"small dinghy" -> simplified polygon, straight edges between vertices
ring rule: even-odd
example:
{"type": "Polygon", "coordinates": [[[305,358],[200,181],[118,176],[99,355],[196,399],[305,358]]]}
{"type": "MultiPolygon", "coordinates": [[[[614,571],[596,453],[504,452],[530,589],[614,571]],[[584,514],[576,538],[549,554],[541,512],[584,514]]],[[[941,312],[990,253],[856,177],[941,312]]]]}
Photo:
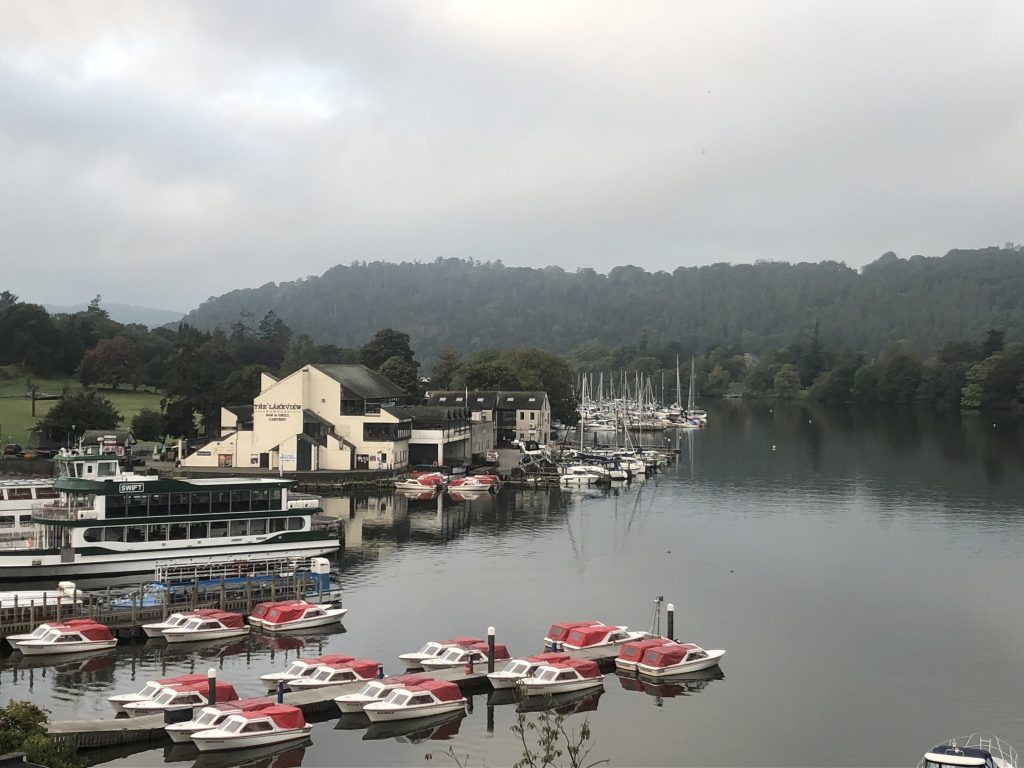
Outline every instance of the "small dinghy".
{"type": "Polygon", "coordinates": [[[265,632],[278,632],[324,626],[330,624],[339,623],[347,613],[347,609],[325,605],[317,605],[303,601],[294,601],[287,605],[274,605],[261,615],[256,624],[250,616],[250,622],[265,632]]]}
{"type": "Polygon", "coordinates": [[[380,664],[377,660],[355,659],[350,661],[341,663],[328,663],[320,665],[312,675],[291,681],[288,686],[292,691],[309,690],[317,688],[345,686],[349,688],[360,686],[370,680],[379,679],[380,664]]]}
{"type": "Polygon", "coordinates": [[[31,633],[27,633],[11,635],[5,637],[12,647],[19,641],[42,638],[50,629],[62,627],[71,627],[71,628],[91,625],[97,623],[91,619],[73,619],[63,622],[52,621],[38,625],[31,633]]]}
{"type": "Polygon", "coordinates": [[[181,676],[151,680],[137,693],[117,694],[110,696],[107,700],[117,713],[123,713],[127,704],[151,700],[163,690],[166,686],[174,684],[184,684],[204,682],[208,679],[206,674],[187,674],[181,676]]]}
{"type": "MultiPolygon", "coordinates": [[[[471,663],[475,665],[488,664],[488,644],[484,641],[462,646],[451,646],[440,656],[424,660],[420,663],[425,671],[432,671],[464,667],[471,663]]],[[[509,659],[510,655],[505,645],[496,643],[494,653],[496,661],[503,661],[509,659]]]]}
{"type": "Polygon", "coordinates": [[[164,726],[164,730],[174,743],[190,743],[192,735],[199,731],[212,729],[218,727],[228,716],[241,712],[256,712],[265,710],[277,704],[271,699],[262,699],[256,698],[230,701],[201,708],[190,721],[170,724],[164,726]]]}
{"type": "Polygon", "coordinates": [[[627,626],[595,624],[571,627],[553,650],[569,652],[574,658],[597,658],[617,655],[618,647],[625,643],[641,639],[648,635],[643,631],[629,631],[627,626]]]}
{"type": "Polygon", "coordinates": [[[648,649],[637,666],[637,670],[641,676],[658,678],[703,670],[717,666],[727,651],[720,649],[706,650],[692,643],[683,643],[648,649]]]}
{"type": "Polygon", "coordinates": [[[415,474],[403,479],[395,481],[395,487],[400,490],[406,491],[431,492],[443,490],[447,482],[447,477],[443,474],[439,472],[424,473],[415,474]]]}
{"type": "Polygon", "coordinates": [[[77,622],[72,626],[65,624],[50,627],[41,637],[19,641],[14,644],[15,649],[21,651],[25,656],[34,655],[66,654],[96,651],[115,647],[118,641],[104,624],[88,622],[77,622]]]}
{"type": "Polygon", "coordinates": [[[540,666],[556,662],[562,662],[570,660],[568,654],[553,652],[547,652],[521,659],[510,659],[502,669],[488,674],[487,676],[493,688],[497,690],[514,688],[519,681],[533,675],[540,666]]]}
{"type": "Polygon", "coordinates": [[[341,712],[345,714],[361,713],[367,704],[384,700],[391,691],[395,689],[430,681],[432,678],[421,675],[411,674],[405,674],[367,682],[358,692],[340,695],[334,699],[341,712]]]}
{"type": "Polygon", "coordinates": [[[246,625],[241,614],[224,611],[219,611],[214,614],[190,618],[179,626],[169,628],[162,631],[162,635],[168,643],[181,643],[198,642],[231,638],[245,635],[250,632],[250,627],[246,625]]]}
{"type": "Polygon", "coordinates": [[[467,701],[455,683],[436,680],[431,681],[392,690],[383,701],[367,704],[363,710],[372,723],[412,719],[452,712],[465,712],[467,701]]]}
{"type": "Polygon", "coordinates": [[[306,738],[313,727],[306,723],[301,710],[297,707],[281,704],[275,705],[259,711],[240,712],[229,715],[217,728],[199,731],[192,734],[192,742],[203,752],[266,746],[306,738]]]}
{"type": "Polygon", "coordinates": [[[582,659],[571,659],[564,662],[555,662],[538,667],[532,676],[519,681],[520,688],[524,695],[529,696],[570,693],[590,688],[603,687],[603,677],[596,662],[582,659]]]}
{"type": "Polygon", "coordinates": [[[281,672],[269,673],[261,676],[260,680],[266,685],[268,692],[277,691],[278,683],[283,682],[287,687],[292,681],[312,676],[321,665],[332,663],[342,663],[354,661],[355,657],[347,655],[336,654],[319,657],[297,659],[291,663],[287,670],[281,672]]]}
{"type": "MultiPolygon", "coordinates": [[[[191,709],[198,706],[208,705],[209,681],[205,680],[186,683],[174,683],[166,685],[151,699],[123,704],[123,710],[133,717],[186,708],[191,709]]],[[[217,681],[215,685],[216,701],[229,701],[239,698],[232,684],[217,681]]]]}
{"type": "Polygon", "coordinates": [[[195,617],[202,617],[214,615],[221,613],[218,609],[199,609],[191,611],[173,613],[168,616],[161,622],[146,624],[142,625],[142,629],[148,638],[162,638],[163,630],[181,626],[189,619],[195,617]]]}
{"type": "Polygon", "coordinates": [[[627,673],[636,673],[638,664],[647,650],[677,644],[672,640],[661,637],[646,638],[626,643],[620,647],[618,656],[615,661],[617,670],[627,673]]]}
{"type": "Polygon", "coordinates": [[[475,643],[482,642],[481,638],[473,637],[455,637],[447,640],[427,642],[419,651],[401,654],[398,658],[402,661],[407,670],[415,670],[422,669],[422,661],[440,656],[450,647],[471,645],[475,643]]]}

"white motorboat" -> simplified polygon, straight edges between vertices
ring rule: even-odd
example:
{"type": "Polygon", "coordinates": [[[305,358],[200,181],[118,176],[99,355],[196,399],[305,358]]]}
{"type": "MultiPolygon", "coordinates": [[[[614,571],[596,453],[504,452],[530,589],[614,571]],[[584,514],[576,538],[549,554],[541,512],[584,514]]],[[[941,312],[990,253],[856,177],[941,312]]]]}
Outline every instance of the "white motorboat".
{"type": "Polygon", "coordinates": [[[191,611],[173,613],[168,616],[161,622],[146,624],[142,625],[142,629],[148,638],[162,638],[164,630],[182,626],[191,618],[198,617],[204,617],[214,615],[221,613],[218,609],[199,609],[191,611]]]}
{"type": "Polygon", "coordinates": [[[278,683],[283,682],[287,687],[292,681],[312,676],[321,665],[331,663],[342,663],[354,661],[356,657],[337,654],[320,657],[304,658],[293,661],[286,671],[270,673],[261,676],[260,680],[264,682],[269,692],[277,691],[278,683]]]}
{"type": "MultiPolygon", "coordinates": [[[[432,671],[464,667],[472,662],[473,665],[488,664],[488,645],[485,641],[463,646],[450,646],[444,653],[437,657],[426,659],[421,662],[425,671],[432,671]]],[[[495,644],[495,661],[502,661],[511,658],[505,644],[495,644]]]]}
{"type": "Polygon", "coordinates": [[[555,662],[539,666],[532,676],[522,679],[518,684],[524,695],[529,696],[563,694],[603,686],[603,677],[596,662],[583,659],[571,659],[564,662],[555,662]]]}
{"type": "Polygon", "coordinates": [[[38,625],[31,633],[8,635],[4,638],[10,643],[12,647],[19,641],[37,639],[41,638],[51,629],[62,627],[72,627],[92,625],[96,623],[93,619],[73,619],[63,622],[52,621],[38,625]]]}
{"type": "Polygon", "coordinates": [[[625,643],[620,647],[618,656],[614,659],[617,670],[629,673],[636,673],[638,663],[643,657],[647,650],[675,644],[675,641],[662,637],[649,637],[625,643]]]}
{"type": "Polygon", "coordinates": [[[569,656],[563,653],[547,652],[521,659],[509,659],[503,668],[487,675],[492,687],[497,690],[514,688],[519,681],[532,675],[542,665],[557,662],[563,662],[569,660],[569,656]]]}
{"type": "Polygon", "coordinates": [[[430,681],[432,678],[423,675],[407,674],[367,682],[357,693],[342,694],[334,699],[341,712],[347,714],[362,712],[366,705],[377,701],[383,701],[391,691],[395,689],[430,681]]]}
{"type": "Polygon", "coordinates": [[[461,493],[497,491],[500,481],[498,475],[470,475],[451,479],[448,485],[448,490],[461,493]]]}
{"type": "Polygon", "coordinates": [[[230,715],[214,729],[199,731],[192,734],[192,741],[202,752],[265,746],[305,738],[313,728],[307,724],[299,708],[283,704],[277,704],[261,711],[239,712],[230,715]]]}
{"type": "MultiPolygon", "coordinates": [[[[583,621],[556,622],[550,626],[547,634],[544,638],[545,649],[552,650],[566,640],[570,631],[577,628],[602,627],[613,628],[601,622],[596,620],[587,620],[583,621]]],[[[618,627],[620,630],[624,627],[618,627]]]]}
{"type": "Polygon", "coordinates": [[[312,675],[293,680],[289,684],[289,688],[293,691],[308,690],[318,688],[344,686],[351,688],[379,678],[380,664],[377,660],[355,659],[351,661],[340,663],[328,663],[320,665],[312,675]]]}
{"type": "Polygon", "coordinates": [[[112,648],[118,643],[107,627],[96,622],[79,621],[74,627],[64,624],[50,627],[41,637],[17,641],[13,647],[27,656],[32,655],[67,654],[93,651],[112,648]]]}
{"type": "Polygon", "coordinates": [[[203,707],[194,716],[192,720],[165,725],[164,730],[174,743],[190,743],[192,735],[197,732],[216,728],[229,716],[241,712],[259,712],[277,705],[272,699],[256,699],[235,700],[203,707]]]}
{"type": "Polygon", "coordinates": [[[646,637],[647,633],[643,631],[629,631],[627,626],[602,626],[592,625],[571,628],[563,641],[558,643],[558,647],[552,649],[567,652],[574,658],[593,658],[604,657],[610,654],[617,655],[618,646],[646,637]]]}
{"type": "Polygon", "coordinates": [[[412,475],[410,477],[395,481],[395,485],[396,489],[407,491],[429,492],[433,492],[444,490],[448,479],[445,475],[439,472],[431,472],[412,475]]]}
{"type": "MultiPolygon", "coordinates": [[[[303,600],[291,601],[286,605],[272,604],[254,620],[252,616],[249,621],[265,632],[279,632],[323,626],[340,622],[347,613],[347,609],[325,605],[316,605],[303,600]]],[[[258,604],[257,609],[266,604],[258,604]]]]}
{"type": "Polygon", "coordinates": [[[169,685],[176,684],[186,684],[204,682],[208,677],[204,674],[190,674],[181,676],[158,679],[149,681],[138,693],[118,694],[110,696],[107,700],[118,714],[125,712],[125,705],[133,703],[152,700],[169,685]]]}
{"type": "Polygon", "coordinates": [[[587,468],[581,465],[575,465],[571,466],[566,466],[559,478],[561,485],[590,485],[599,482],[601,477],[587,468]]]}
{"type": "Polygon", "coordinates": [[[241,614],[219,610],[216,614],[190,618],[181,625],[163,630],[162,634],[167,643],[185,643],[224,639],[245,635],[250,632],[250,627],[246,625],[241,614]]]}
{"type": "Polygon", "coordinates": [[[945,768],[949,766],[976,766],[980,768],[1017,768],[1017,753],[1013,747],[994,736],[986,737],[976,733],[966,737],[947,740],[928,751],[918,763],[918,768],[945,768]]]}
{"type": "MultiPolygon", "coordinates": [[[[123,709],[132,717],[172,710],[208,705],[209,680],[202,680],[197,682],[168,684],[152,699],[124,704],[123,709]]],[[[229,701],[239,698],[232,685],[218,680],[215,684],[216,701],[229,701]]]]}
{"type": "Polygon", "coordinates": [[[423,660],[437,657],[443,654],[449,647],[459,645],[470,645],[474,643],[481,642],[481,638],[462,636],[440,641],[429,641],[416,652],[400,654],[398,658],[402,661],[407,670],[421,669],[423,660]]]}
{"type": "Polygon", "coordinates": [[[647,649],[637,666],[637,671],[641,676],[654,677],[663,677],[708,669],[718,665],[726,651],[721,649],[706,650],[692,643],[682,643],[647,649]]]}
{"type": "Polygon", "coordinates": [[[392,690],[383,701],[374,702],[366,705],[363,710],[371,722],[380,722],[411,719],[450,712],[465,711],[467,702],[456,683],[434,680],[392,690]]]}

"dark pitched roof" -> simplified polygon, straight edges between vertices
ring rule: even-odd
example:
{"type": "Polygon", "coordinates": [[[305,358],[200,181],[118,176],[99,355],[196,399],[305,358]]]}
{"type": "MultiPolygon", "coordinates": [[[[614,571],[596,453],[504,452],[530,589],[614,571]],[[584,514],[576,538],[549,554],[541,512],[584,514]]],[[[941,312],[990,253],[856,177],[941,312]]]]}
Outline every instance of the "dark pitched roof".
{"type": "Polygon", "coordinates": [[[497,408],[501,408],[510,409],[514,408],[533,409],[541,409],[547,397],[546,392],[542,391],[513,392],[508,391],[498,392],[497,408]]]}
{"type": "Polygon", "coordinates": [[[472,411],[503,409],[540,409],[547,398],[546,391],[469,391],[467,400],[465,391],[440,391],[431,393],[428,399],[428,404],[458,407],[469,407],[472,411]]]}
{"type": "Polygon", "coordinates": [[[250,421],[253,419],[254,409],[252,405],[235,405],[233,406],[224,406],[224,409],[235,415],[239,420],[250,421]]]}
{"type": "Polygon", "coordinates": [[[355,364],[315,364],[311,366],[325,374],[341,384],[345,395],[351,395],[359,399],[379,399],[407,397],[407,393],[384,376],[363,365],[355,364]]]}
{"type": "Polygon", "coordinates": [[[425,405],[412,405],[410,406],[389,406],[385,410],[400,418],[410,418],[416,421],[429,421],[462,420],[469,418],[469,411],[462,407],[452,407],[425,405]]]}

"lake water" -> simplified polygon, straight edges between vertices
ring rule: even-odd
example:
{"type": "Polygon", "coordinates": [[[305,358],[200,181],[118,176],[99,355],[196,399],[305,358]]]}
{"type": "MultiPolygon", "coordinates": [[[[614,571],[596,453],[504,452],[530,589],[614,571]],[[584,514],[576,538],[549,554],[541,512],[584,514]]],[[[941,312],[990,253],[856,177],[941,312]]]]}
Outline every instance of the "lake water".
{"type": "MultiPolygon", "coordinates": [[[[663,690],[634,690],[607,674],[603,694],[566,720],[574,728],[588,717],[593,731],[593,756],[620,766],[912,766],[934,742],[981,730],[1023,747],[1024,618],[1019,590],[1024,563],[1024,451],[1018,426],[1012,420],[926,416],[905,411],[830,412],[793,405],[720,402],[711,409],[709,429],[670,437],[681,450],[677,462],[645,482],[607,491],[504,490],[496,497],[462,502],[381,498],[327,499],[327,510],[346,519],[346,631],[289,641],[251,640],[201,652],[168,652],[162,644],[124,645],[112,657],[54,667],[26,668],[13,656],[0,660],[1,698],[30,698],[63,719],[108,715],[107,695],[139,688],[149,678],[214,666],[245,695],[260,694],[258,675],[282,668],[293,658],[331,651],[381,659],[390,674],[400,671],[396,656],[431,639],[459,634],[483,635],[490,624],[515,656],[537,652],[550,622],[588,618],[648,629],[655,595],[676,604],[676,635],[709,648],[727,648],[721,675],[663,690]]],[[[487,696],[477,695],[471,713],[455,727],[398,739],[365,740],[366,730],[338,728],[338,717],[314,725],[311,745],[276,761],[279,766],[419,765],[451,747],[472,766],[510,766],[521,754],[509,729],[516,719],[514,703],[487,707],[487,696]]],[[[130,753],[104,750],[91,759],[116,765],[192,765],[196,754],[158,747],[130,753]]]]}

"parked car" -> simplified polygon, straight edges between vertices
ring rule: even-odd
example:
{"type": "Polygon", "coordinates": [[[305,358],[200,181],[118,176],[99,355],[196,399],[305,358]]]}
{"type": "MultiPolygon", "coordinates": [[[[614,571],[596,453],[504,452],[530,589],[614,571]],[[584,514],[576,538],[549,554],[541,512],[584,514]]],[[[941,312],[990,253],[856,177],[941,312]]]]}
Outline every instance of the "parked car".
{"type": "Polygon", "coordinates": [[[22,451],[22,447],[17,444],[12,443],[4,445],[3,450],[3,454],[6,456],[17,456],[21,455],[22,451]]]}

